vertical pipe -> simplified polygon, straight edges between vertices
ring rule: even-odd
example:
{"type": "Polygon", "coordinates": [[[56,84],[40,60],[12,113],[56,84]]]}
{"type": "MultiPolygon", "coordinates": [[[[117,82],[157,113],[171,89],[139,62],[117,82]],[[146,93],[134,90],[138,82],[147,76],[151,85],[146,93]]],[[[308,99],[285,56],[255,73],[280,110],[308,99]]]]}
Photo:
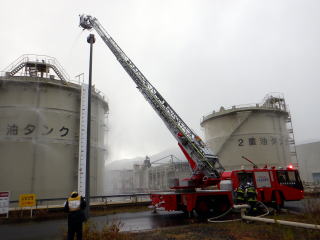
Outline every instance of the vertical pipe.
{"type": "Polygon", "coordinates": [[[90,34],[87,38],[87,41],[90,45],[90,52],[89,69],[89,73],[88,94],[88,107],[87,128],[87,139],[86,160],[86,195],[85,197],[87,205],[85,211],[86,219],[89,219],[90,199],[90,149],[91,129],[91,95],[92,75],[92,60],[93,44],[95,40],[94,34],[90,34]]]}

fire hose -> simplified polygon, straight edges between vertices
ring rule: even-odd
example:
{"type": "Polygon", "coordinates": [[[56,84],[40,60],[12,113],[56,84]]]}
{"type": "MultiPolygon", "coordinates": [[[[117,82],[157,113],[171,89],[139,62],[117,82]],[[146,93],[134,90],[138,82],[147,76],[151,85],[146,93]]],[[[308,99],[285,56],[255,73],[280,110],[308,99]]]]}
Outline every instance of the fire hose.
{"type": "MultiPolygon", "coordinates": [[[[229,222],[238,221],[242,220],[242,218],[227,220],[214,220],[225,216],[230,212],[235,209],[242,209],[249,208],[250,206],[246,204],[241,204],[243,205],[235,205],[229,209],[225,212],[218,216],[211,218],[208,219],[208,222],[213,223],[229,222]]],[[[266,213],[263,214],[256,217],[262,217],[268,215],[270,212],[268,208],[262,202],[258,201],[258,203],[262,205],[266,210],[266,213]]]]}
{"type": "Polygon", "coordinates": [[[267,223],[273,223],[290,226],[307,228],[309,229],[313,229],[320,230],[320,225],[297,222],[281,220],[266,218],[262,218],[270,213],[267,207],[261,202],[258,202],[261,204],[266,208],[267,212],[259,216],[249,216],[245,215],[245,210],[246,208],[250,208],[250,206],[246,204],[239,205],[235,205],[222,214],[218,216],[211,218],[208,219],[208,222],[215,223],[227,222],[236,221],[242,220],[242,219],[250,221],[255,221],[267,223]],[[237,219],[227,220],[214,220],[220,218],[226,215],[234,209],[240,209],[241,211],[241,218],[237,219]]]}

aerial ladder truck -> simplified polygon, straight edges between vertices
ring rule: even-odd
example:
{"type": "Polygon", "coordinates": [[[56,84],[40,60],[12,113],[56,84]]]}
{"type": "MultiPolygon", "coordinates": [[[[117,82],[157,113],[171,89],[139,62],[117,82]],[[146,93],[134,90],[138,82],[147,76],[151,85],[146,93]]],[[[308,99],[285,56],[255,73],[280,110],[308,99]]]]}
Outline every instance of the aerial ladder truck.
{"type": "Polygon", "coordinates": [[[152,206],[156,209],[161,209],[169,211],[175,211],[180,210],[190,214],[195,210],[200,215],[216,214],[224,211],[233,206],[233,196],[232,189],[228,188],[222,189],[207,189],[213,186],[219,186],[222,179],[226,182],[230,181],[230,176],[237,175],[232,173],[224,174],[224,169],[220,163],[218,158],[206,145],[203,141],[180,117],[152,84],[147,79],[107,32],[95,17],[84,14],[80,16],[80,27],[89,30],[94,29],[99,35],[134,82],[137,88],[158,115],[163,121],[171,133],[177,141],[179,146],[186,158],[192,170],[192,176],[177,184],[171,187],[176,191],[161,192],[151,193],[152,206]]]}

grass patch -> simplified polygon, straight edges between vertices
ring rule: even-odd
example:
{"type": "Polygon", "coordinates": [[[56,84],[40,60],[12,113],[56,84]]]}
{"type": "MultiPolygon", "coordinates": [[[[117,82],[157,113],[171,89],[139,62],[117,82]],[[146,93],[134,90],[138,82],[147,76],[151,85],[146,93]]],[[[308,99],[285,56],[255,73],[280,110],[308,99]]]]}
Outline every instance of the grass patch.
{"type": "MultiPolygon", "coordinates": [[[[132,238],[132,234],[128,233],[124,233],[120,232],[120,228],[122,224],[120,221],[107,224],[100,230],[99,231],[97,225],[93,223],[90,220],[83,225],[83,240],[135,240],[132,238]]],[[[63,240],[67,240],[67,232],[64,232],[63,236],[63,240]]]]}
{"type": "Polygon", "coordinates": [[[150,239],[155,240],[160,240],[164,239],[177,240],[183,239],[188,240],[199,240],[197,239],[207,240],[269,240],[273,239],[278,240],[293,240],[297,239],[306,240],[316,240],[320,239],[320,231],[316,230],[312,230],[282,226],[274,224],[254,223],[247,223],[238,221],[240,222],[224,223],[219,223],[209,224],[205,223],[201,224],[196,224],[180,227],[168,228],[150,232],[133,234],[133,239],[138,240],[150,239]]]}
{"type": "MultiPolygon", "coordinates": [[[[135,240],[142,240],[146,239],[159,240],[165,239],[170,240],[176,240],[185,239],[196,240],[200,239],[205,240],[272,240],[293,240],[297,239],[302,240],[320,240],[320,231],[302,228],[287,226],[276,224],[270,224],[258,222],[251,222],[237,221],[239,222],[215,223],[209,223],[193,224],[185,226],[174,227],[143,233],[137,233],[133,235],[135,240]]],[[[289,213],[283,214],[279,214],[275,212],[267,217],[271,218],[315,224],[320,224],[320,206],[314,201],[308,199],[305,203],[305,213],[298,215],[294,215],[289,213]]]]}

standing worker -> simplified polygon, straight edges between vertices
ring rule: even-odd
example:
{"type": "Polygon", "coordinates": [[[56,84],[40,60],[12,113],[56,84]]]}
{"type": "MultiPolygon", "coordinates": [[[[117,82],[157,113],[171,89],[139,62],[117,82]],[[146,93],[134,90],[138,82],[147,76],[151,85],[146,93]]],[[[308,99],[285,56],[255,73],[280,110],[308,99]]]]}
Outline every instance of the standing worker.
{"type": "Polygon", "coordinates": [[[248,205],[250,206],[250,208],[249,212],[252,214],[254,214],[257,210],[257,193],[256,189],[253,184],[254,183],[248,183],[246,189],[246,193],[248,205]]]}
{"type": "Polygon", "coordinates": [[[235,200],[236,204],[244,204],[245,202],[245,188],[242,184],[240,185],[239,185],[235,192],[235,200]]]}
{"type": "Polygon", "coordinates": [[[85,220],[85,217],[83,209],[86,207],[86,203],[83,197],[78,194],[79,193],[75,191],[73,192],[72,192],[70,197],[67,200],[64,207],[64,211],[69,213],[68,214],[68,240],[74,240],[74,236],[76,232],[77,238],[77,240],[82,240],[82,225],[85,220]]]}

